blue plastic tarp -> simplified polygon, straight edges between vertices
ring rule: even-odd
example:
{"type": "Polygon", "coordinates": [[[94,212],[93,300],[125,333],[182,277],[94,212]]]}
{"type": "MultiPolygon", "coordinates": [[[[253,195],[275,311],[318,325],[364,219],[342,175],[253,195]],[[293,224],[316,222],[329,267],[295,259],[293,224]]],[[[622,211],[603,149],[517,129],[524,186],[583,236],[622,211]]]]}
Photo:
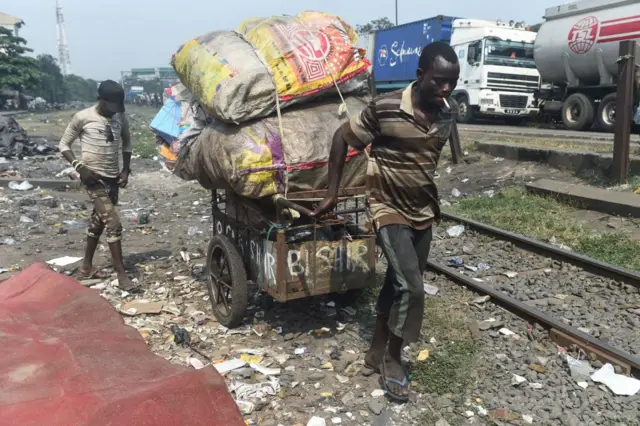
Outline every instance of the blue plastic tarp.
{"type": "Polygon", "coordinates": [[[173,97],[169,97],[161,109],[154,118],[150,125],[151,129],[159,135],[162,139],[168,143],[170,143],[178,138],[181,132],[179,124],[181,120],[181,108],[180,103],[176,101],[173,97]]]}

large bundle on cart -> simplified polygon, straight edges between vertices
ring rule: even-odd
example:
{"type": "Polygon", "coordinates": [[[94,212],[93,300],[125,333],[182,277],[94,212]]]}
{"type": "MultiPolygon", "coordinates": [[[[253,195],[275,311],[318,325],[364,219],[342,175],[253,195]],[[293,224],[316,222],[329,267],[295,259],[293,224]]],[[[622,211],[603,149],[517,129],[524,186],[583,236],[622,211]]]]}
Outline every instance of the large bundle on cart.
{"type": "Polygon", "coordinates": [[[185,43],[172,58],[172,64],[182,82],[208,112],[219,120],[238,123],[269,115],[277,110],[304,101],[319,94],[335,91],[337,86],[343,94],[358,90],[366,84],[369,62],[355,45],[357,38],[355,30],[339,17],[324,13],[307,11],[293,17],[286,16],[248,19],[235,31],[218,31],[209,33],[185,43]]]}
{"type": "MultiPolygon", "coordinates": [[[[174,173],[185,180],[196,180],[206,189],[230,189],[239,195],[252,198],[258,198],[282,193],[323,189],[327,187],[328,172],[327,165],[333,134],[347,118],[348,114],[357,114],[365,107],[367,99],[353,96],[345,98],[346,109],[338,96],[291,107],[282,114],[239,125],[215,122],[204,129],[200,135],[182,147],[174,173]]],[[[366,161],[364,153],[349,150],[343,176],[342,186],[354,187],[364,184],[366,161]]]]}

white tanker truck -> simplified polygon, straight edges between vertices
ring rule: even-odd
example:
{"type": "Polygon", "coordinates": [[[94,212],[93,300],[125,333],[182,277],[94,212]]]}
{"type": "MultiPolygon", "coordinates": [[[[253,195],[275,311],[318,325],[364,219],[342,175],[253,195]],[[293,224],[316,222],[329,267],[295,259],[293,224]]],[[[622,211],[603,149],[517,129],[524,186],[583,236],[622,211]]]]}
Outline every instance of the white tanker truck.
{"type": "MultiPolygon", "coordinates": [[[[534,46],[534,59],[541,78],[541,87],[536,93],[537,103],[544,115],[559,116],[569,130],[587,130],[594,126],[601,130],[612,132],[614,127],[618,68],[619,41],[640,39],[640,0],[584,0],[546,9],[544,22],[540,28],[534,46]]],[[[639,99],[636,95],[636,105],[639,99]]]]}

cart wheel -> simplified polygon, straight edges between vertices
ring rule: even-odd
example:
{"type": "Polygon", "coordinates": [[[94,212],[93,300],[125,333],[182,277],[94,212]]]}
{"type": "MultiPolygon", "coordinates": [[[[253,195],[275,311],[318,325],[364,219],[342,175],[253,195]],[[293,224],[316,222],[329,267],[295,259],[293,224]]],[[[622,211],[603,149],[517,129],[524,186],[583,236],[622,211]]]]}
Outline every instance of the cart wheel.
{"type": "Polygon", "coordinates": [[[228,328],[234,328],[241,324],[246,311],[248,300],[248,285],[246,273],[242,258],[234,245],[224,236],[216,235],[211,240],[208,247],[206,264],[208,279],[208,288],[214,315],[221,324],[228,328]]]}
{"type": "Polygon", "coordinates": [[[340,293],[335,293],[331,294],[330,298],[337,304],[341,306],[349,306],[355,304],[362,294],[364,289],[353,289],[340,293]]]}

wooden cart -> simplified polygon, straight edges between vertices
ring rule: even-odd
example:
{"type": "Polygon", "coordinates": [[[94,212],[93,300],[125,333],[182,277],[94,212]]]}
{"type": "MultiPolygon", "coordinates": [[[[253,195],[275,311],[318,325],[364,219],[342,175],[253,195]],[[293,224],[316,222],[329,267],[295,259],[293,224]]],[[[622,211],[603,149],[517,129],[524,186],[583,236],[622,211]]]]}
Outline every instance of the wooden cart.
{"type": "Polygon", "coordinates": [[[210,298],[215,316],[222,325],[230,328],[237,327],[245,317],[251,281],[279,302],[338,292],[344,303],[355,299],[361,290],[375,281],[375,237],[367,223],[364,206],[364,188],[342,189],[336,211],[320,220],[313,220],[309,215],[313,203],[322,199],[327,191],[312,191],[289,194],[287,198],[277,196],[267,200],[251,200],[236,195],[230,191],[214,190],[212,194],[213,236],[208,247],[206,263],[210,298]]]}

